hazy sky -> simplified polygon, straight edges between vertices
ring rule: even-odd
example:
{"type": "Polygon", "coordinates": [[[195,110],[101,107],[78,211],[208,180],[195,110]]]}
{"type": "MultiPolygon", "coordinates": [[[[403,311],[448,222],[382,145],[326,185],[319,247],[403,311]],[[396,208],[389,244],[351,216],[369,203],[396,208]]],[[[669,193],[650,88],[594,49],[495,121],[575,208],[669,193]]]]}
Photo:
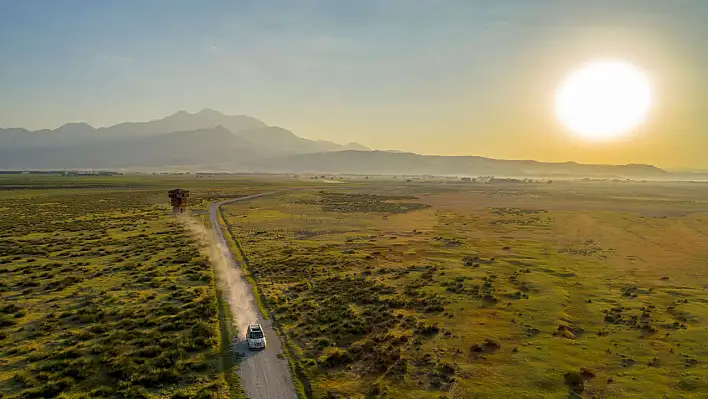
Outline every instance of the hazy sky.
{"type": "Polygon", "coordinates": [[[356,141],[371,147],[430,153],[580,162],[651,163],[661,166],[708,167],[708,82],[708,0],[457,0],[359,0],[355,1],[313,0],[250,1],[222,0],[0,0],[0,127],[54,128],[66,122],[85,121],[95,126],[160,118],[181,109],[193,112],[209,107],[230,114],[250,114],[269,124],[286,127],[303,137],[344,142],[356,141]],[[647,71],[658,97],[647,127],[620,143],[586,144],[558,127],[552,108],[554,88],[567,73],[588,60],[608,57],[624,59],[647,71]]]}

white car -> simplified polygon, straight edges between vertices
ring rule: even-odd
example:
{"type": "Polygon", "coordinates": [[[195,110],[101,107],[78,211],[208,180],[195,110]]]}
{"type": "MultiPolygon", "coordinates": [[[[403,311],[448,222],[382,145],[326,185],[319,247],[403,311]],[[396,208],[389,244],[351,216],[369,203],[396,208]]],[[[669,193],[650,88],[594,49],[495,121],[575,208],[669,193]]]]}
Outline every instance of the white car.
{"type": "Polygon", "coordinates": [[[264,335],[263,330],[260,324],[250,324],[246,332],[246,336],[249,350],[265,349],[266,345],[266,339],[264,335]]]}

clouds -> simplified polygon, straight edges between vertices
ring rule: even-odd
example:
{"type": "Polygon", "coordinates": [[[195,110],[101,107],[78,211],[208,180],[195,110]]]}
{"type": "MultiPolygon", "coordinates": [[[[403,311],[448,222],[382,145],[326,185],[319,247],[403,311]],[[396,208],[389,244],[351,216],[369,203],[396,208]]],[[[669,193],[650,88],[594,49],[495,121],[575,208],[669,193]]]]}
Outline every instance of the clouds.
{"type": "Polygon", "coordinates": [[[104,55],[99,57],[100,61],[108,63],[129,63],[133,62],[133,59],[129,57],[125,57],[116,55],[104,55]]]}

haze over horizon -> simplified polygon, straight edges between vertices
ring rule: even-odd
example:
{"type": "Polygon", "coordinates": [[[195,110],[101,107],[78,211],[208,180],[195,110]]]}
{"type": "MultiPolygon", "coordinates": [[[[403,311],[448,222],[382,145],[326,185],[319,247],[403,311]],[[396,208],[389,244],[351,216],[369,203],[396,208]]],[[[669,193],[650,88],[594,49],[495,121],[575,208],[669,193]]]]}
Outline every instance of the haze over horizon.
{"type": "Polygon", "coordinates": [[[702,111],[708,101],[708,87],[700,72],[708,68],[708,49],[701,41],[708,31],[703,22],[708,14],[708,2],[643,0],[641,10],[631,1],[498,1],[442,1],[417,4],[402,1],[376,2],[309,1],[297,4],[283,1],[241,2],[137,1],[111,2],[32,0],[0,3],[0,127],[54,128],[69,122],[85,122],[95,127],[162,118],[184,109],[192,114],[207,107],[229,115],[248,115],[292,131],[300,137],[344,143],[357,142],[371,148],[445,155],[478,155],[492,158],[611,164],[643,163],[664,167],[708,168],[702,149],[708,147],[708,113],[702,111]],[[607,57],[631,62],[647,72],[655,93],[655,104],[644,127],[620,141],[595,143],[580,140],[561,127],[552,111],[553,94],[562,79],[587,61],[607,57]]]}

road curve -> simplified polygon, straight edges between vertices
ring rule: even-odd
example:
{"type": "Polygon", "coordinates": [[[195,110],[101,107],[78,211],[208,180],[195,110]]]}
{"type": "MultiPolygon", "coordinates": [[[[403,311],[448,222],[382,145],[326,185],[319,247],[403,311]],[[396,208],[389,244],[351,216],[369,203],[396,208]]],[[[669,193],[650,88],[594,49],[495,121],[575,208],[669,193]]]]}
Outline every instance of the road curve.
{"type": "MultiPolygon", "coordinates": [[[[244,341],[240,339],[234,344],[236,352],[242,355],[239,372],[244,390],[250,399],[297,399],[287,359],[277,357],[282,350],[282,345],[272,326],[271,321],[263,319],[258,307],[250,285],[243,277],[240,281],[243,285],[243,290],[247,296],[253,314],[259,315],[257,322],[263,326],[268,345],[263,351],[249,351],[244,341]]],[[[281,192],[287,190],[280,190],[226,200],[211,204],[209,210],[211,224],[218,241],[228,250],[228,246],[219,224],[219,208],[225,204],[252,199],[281,192]]],[[[228,256],[232,267],[238,268],[239,266],[234,260],[233,256],[228,256]]],[[[239,337],[243,334],[240,330],[239,337]]]]}

